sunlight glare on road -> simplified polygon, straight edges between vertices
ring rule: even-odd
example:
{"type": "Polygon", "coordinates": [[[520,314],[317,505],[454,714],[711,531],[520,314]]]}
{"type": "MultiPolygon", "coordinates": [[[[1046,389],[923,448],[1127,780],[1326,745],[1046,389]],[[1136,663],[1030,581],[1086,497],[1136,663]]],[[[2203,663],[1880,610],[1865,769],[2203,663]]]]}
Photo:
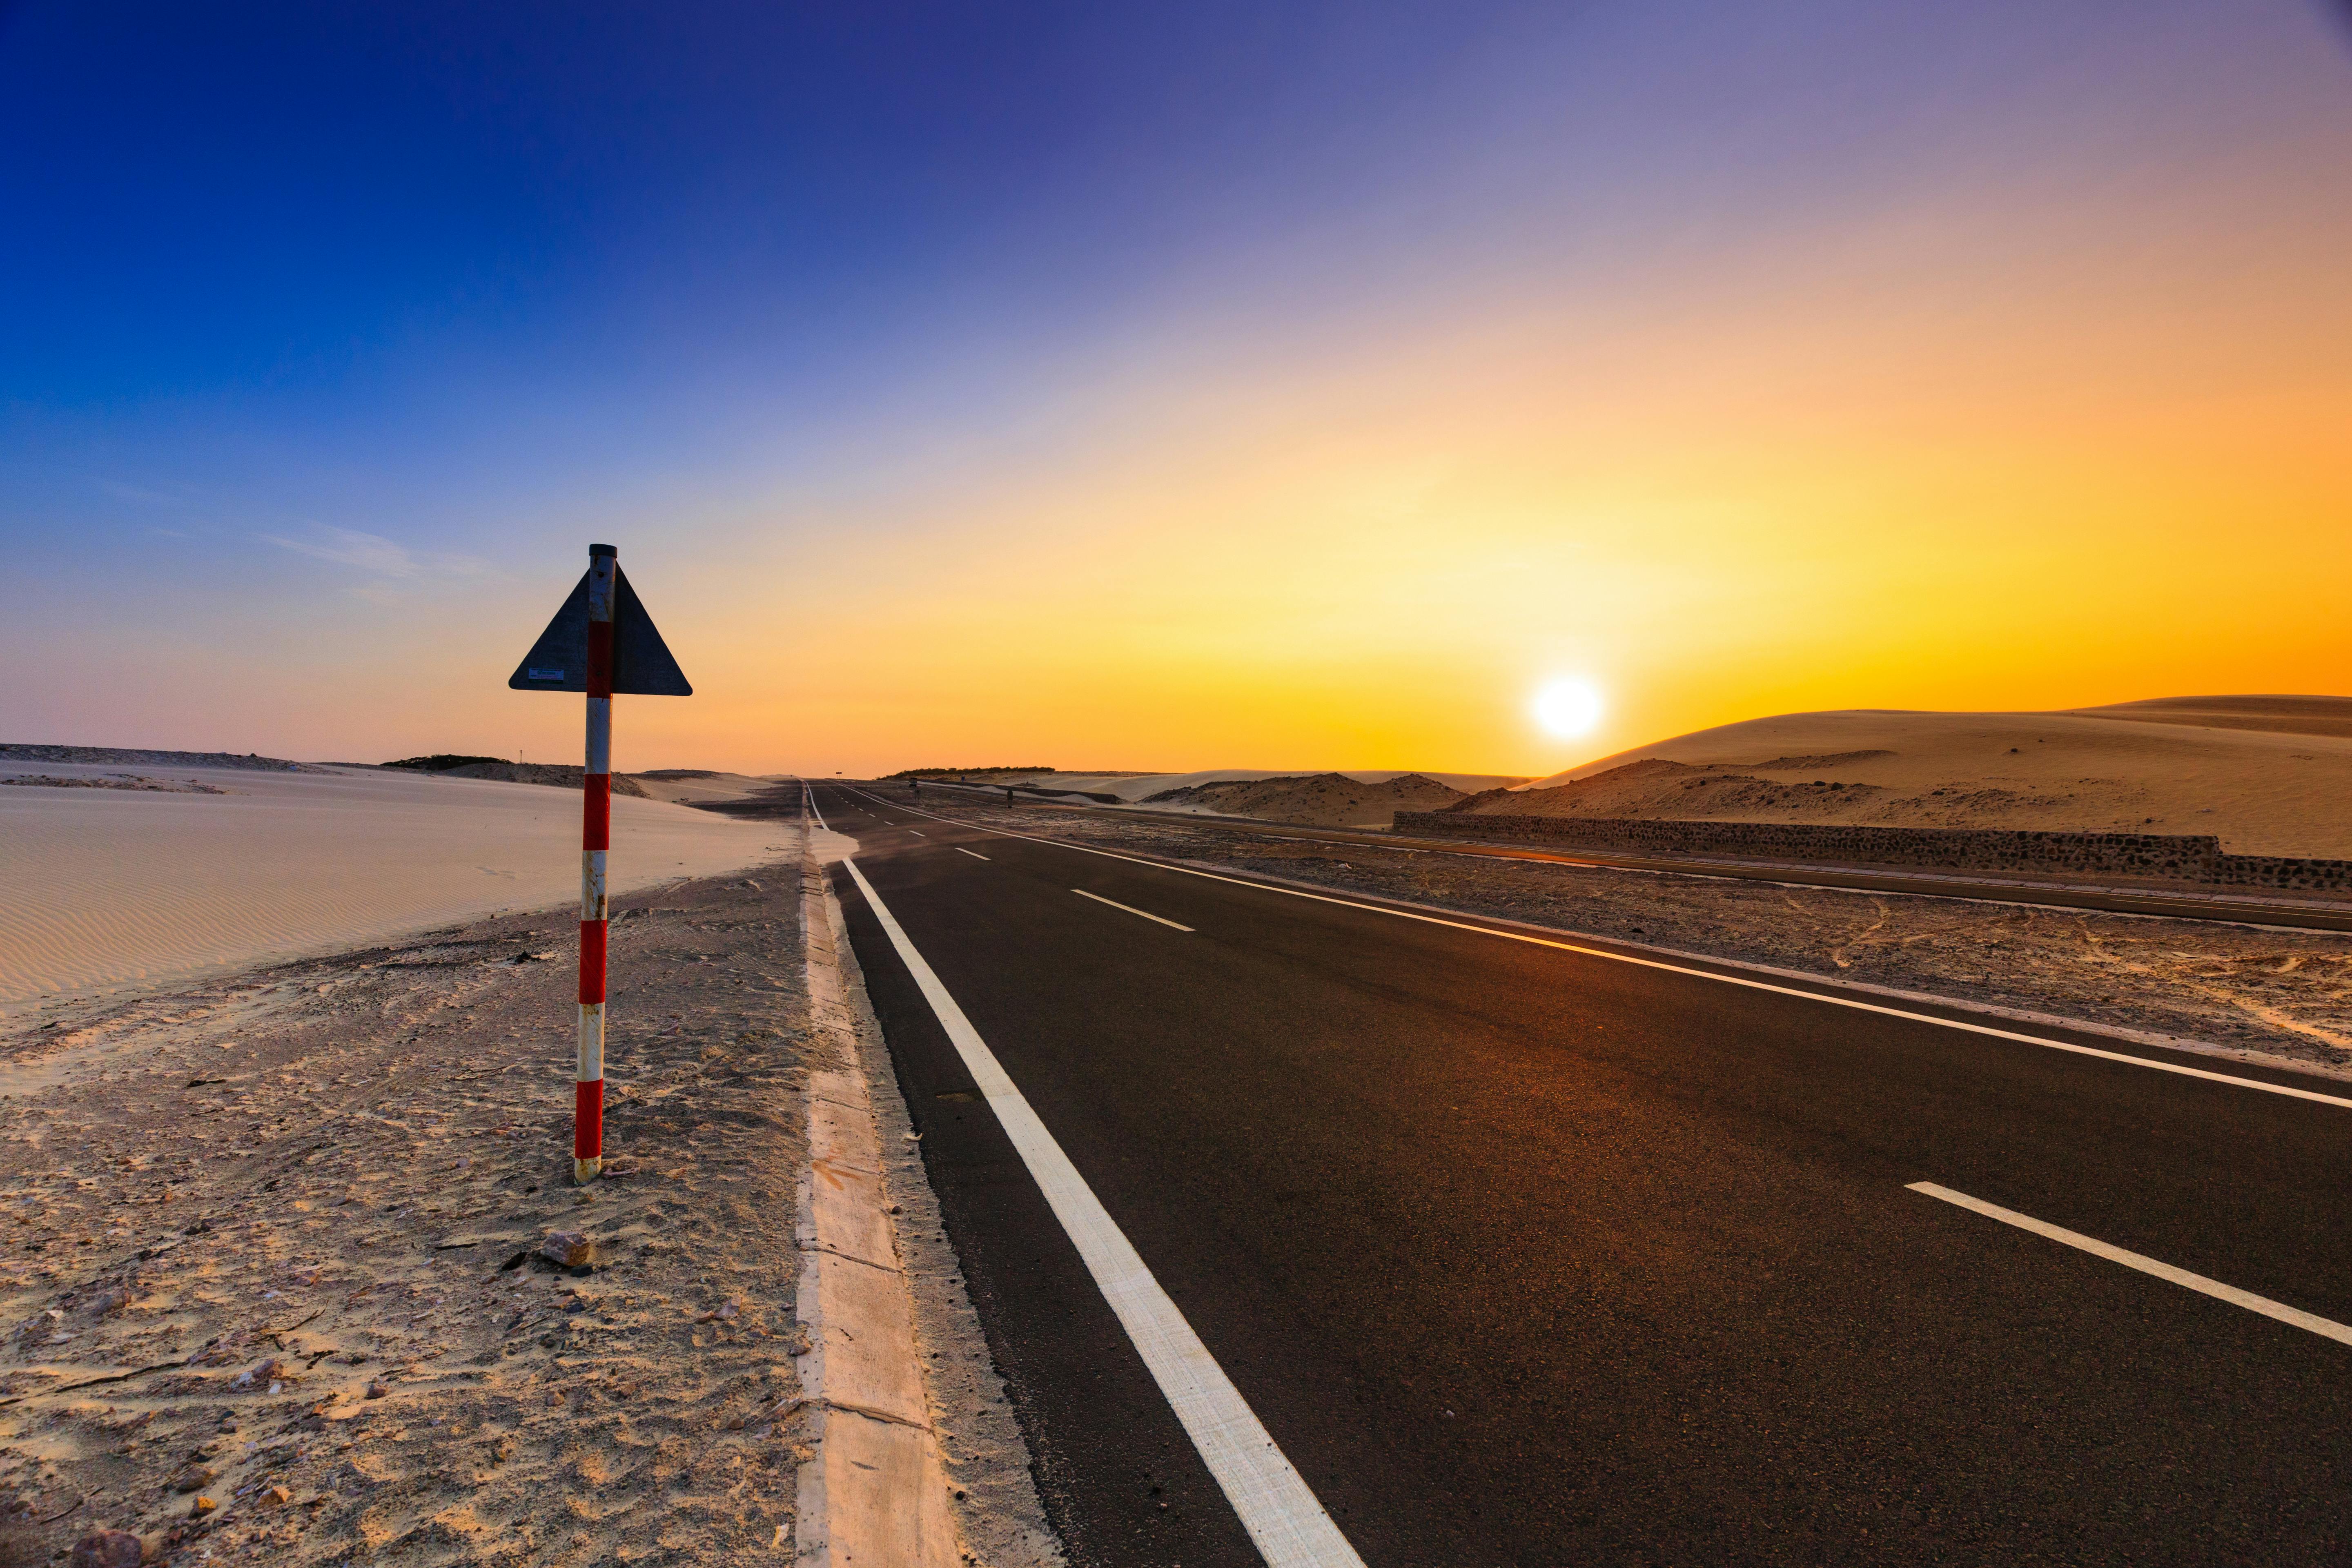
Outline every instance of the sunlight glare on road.
{"type": "Polygon", "coordinates": [[[1547,732],[1564,739],[1587,735],[1596,727],[1603,712],[1601,695],[1588,681],[1564,678],[1547,684],[1537,693],[1532,709],[1538,722],[1547,732]]]}

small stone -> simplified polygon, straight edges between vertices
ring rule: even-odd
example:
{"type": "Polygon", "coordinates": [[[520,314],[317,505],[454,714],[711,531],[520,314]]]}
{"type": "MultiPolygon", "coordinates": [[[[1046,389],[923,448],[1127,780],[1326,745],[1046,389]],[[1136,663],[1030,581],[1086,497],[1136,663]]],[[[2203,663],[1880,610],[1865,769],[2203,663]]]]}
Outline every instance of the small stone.
{"type": "Polygon", "coordinates": [[[70,1557],[71,1568],[138,1568],[142,1556],[142,1542],[136,1534],[118,1530],[104,1530],[87,1535],[73,1546],[70,1557]]]}
{"type": "Polygon", "coordinates": [[[290,1379],[291,1374],[278,1359],[272,1357],[231,1379],[230,1387],[236,1389],[244,1389],[282,1379],[290,1379]]]}
{"type": "Polygon", "coordinates": [[[273,1507],[282,1506],[291,1501],[291,1491],[284,1485],[274,1485],[263,1491],[257,1500],[261,1506],[273,1507]]]}
{"type": "Polygon", "coordinates": [[[189,1514],[190,1518],[201,1518],[215,1510],[219,1505],[213,1500],[207,1496],[199,1495],[193,1500],[189,1514]]]}
{"type": "Polygon", "coordinates": [[[184,1494],[197,1491],[217,1478],[218,1471],[210,1466],[192,1464],[182,1471],[173,1481],[173,1489],[184,1494]]]}
{"type": "Polygon", "coordinates": [[[364,1397],[371,1400],[383,1398],[390,1390],[381,1380],[369,1382],[364,1393],[364,1397]]]}
{"type": "Polygon", "coordinates": [[[549,1233],[538,1248],[539,1254],[562,1268],[572,1268],[592,1265],[593,1258],[594,1246],[584,1233],[572,1231],[556,1231],[549,1233]]]}

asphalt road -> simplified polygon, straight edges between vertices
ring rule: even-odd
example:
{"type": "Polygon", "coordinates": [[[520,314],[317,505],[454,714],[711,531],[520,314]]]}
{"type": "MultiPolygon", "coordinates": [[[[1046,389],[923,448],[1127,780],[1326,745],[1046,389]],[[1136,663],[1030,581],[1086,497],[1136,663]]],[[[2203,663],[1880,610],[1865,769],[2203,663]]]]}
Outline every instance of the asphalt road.
{"type": "MultiPolygon", "coordinates": [[[[1793,994],[1416,920],[940,822],[836,784],[814,789],[830,826],[858,838],[857,868],[1255,1415],[1368,1564],[2352,1561],[2352,1345],[1916,1191],[1926,1182],[2329,1321],[2352,1321],[2352,1108],[2138,1066],[2143,1059],[2213,1072],[2211,1060],[2080,1037],[2122,1062],[1793,994]]],[[[1076,1563],[1202,1568],[1260,1557],[856,880],[836,867],[837,889],[952,1238],[1054,1517],[1076,1563]]],[[[2332,1094],[2341,1085],[2228,1065],[2234,1077],[2332,1094]]]]}
{"type": "MultiPolygon", "coordinates": [[[[1286,826],[1251,818],[1091,805],[1026,796],[1020,803],[1026,809],[1158,821],[1199,829],[1244,833],[1252,837],[1413,848],[1473,856],[1867,890],[2326,931],[2352,931],[2352,909],[2335,900],[2243,893],[2213,893],[2065,882],[1995,873],[1945,873],[1646,855],[1402,835],[1379,830],[1286,826]]],[[[932,790],[974,799],[993,799],[997,790],[933,783],[932,790]]]]}

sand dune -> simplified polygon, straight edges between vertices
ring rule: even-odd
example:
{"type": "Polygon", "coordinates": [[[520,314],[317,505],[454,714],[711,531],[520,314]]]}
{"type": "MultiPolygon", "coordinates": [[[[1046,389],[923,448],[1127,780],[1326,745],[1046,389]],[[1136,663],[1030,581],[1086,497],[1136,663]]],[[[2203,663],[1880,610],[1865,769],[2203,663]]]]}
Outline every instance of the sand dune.
{"type": "Polygon", "coordinates": [[[1174,788],[1145,797],[1142,804],[1156,808],[1187,807],[1223,815],[1250,816],[1283,823],[1334,826],[1387,826],[1394,812],[1442,810],[1465,797],[1464,792],[1420,773],[1408,773],[1370,784],[1336,773],[1218,782],[1174,788]]]}
{"type": "Polygon", "coordinates": [[[1217,769],[1181,773],[1053,773],[992,775],[982,781],[991,784],[1021,784],[1035,787],[1113,795],[1123,804],[1139,804],[1152,795],[1218,784],[1308,777],[1338,777],[1366,784],[1384,784],[1412,774],[1468,794],[1522,783],[1524,775],[1451,773],[1427,770],[1412,770],[1217,769]]]}
{"type": "Polygon", "coordinates": [[[1968,713],[1854,710],[1782,715],[1711,729],[1628,751],[1475,802],[1468,810],[1547,815],[2214,834],[2231,853],[2352,857],[2352,698],[2216,697],[2170,700],[2061,712],[1968,713]]]}
{"type": "Polygon", "coordinates": [[[702,770],[663,770],[632,775],[647,798],[688,805],[743,800],[776,784],[779,778],[702,770]]]}
{"type": "MultiPolygon", "coordinates": [[[[426,776],[383,769],[335,768],[300,773],[182,768],[164,776],[212,784],[221,795],[28,786],[0,788],[0,1010],[16,1010],[46,995],[187,979],[273,957],[329,951],[506,910],[548,907],[577,896],[580,824],[578,796],[530,784],[426,776]]],[[[717,874],[767,858],[776,830],[655,800],[615,799],[612,882],[616,892],[676,878],[717,874]]],[[[101,769],[29,762],[0,763],[0,774],[98,774],[101,769]]]]}

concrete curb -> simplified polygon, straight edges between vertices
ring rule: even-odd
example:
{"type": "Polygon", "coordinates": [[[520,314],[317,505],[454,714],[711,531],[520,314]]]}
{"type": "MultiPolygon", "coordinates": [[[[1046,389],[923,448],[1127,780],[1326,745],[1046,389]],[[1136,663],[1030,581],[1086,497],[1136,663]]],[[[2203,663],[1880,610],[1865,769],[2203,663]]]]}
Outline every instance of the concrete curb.
{"type": "Polygon", "coordinates": [[[796,1310],[810,1349],[798,1359],[811,1455],[798,1467],[797,1559],[814,1568],[956,1568],[963,1554],[916,1346],[914,1306],[886,1194],[880,1135],[859,1054],[853,1012],[837,952],[843,931],[838,911],[812,845],[802,873],[804,949],[813,1030],[837,1065],[813,1071],[808,1083],[809,1164],[799,1181],[795,1237],[803,1257],[796,1310]]]}

